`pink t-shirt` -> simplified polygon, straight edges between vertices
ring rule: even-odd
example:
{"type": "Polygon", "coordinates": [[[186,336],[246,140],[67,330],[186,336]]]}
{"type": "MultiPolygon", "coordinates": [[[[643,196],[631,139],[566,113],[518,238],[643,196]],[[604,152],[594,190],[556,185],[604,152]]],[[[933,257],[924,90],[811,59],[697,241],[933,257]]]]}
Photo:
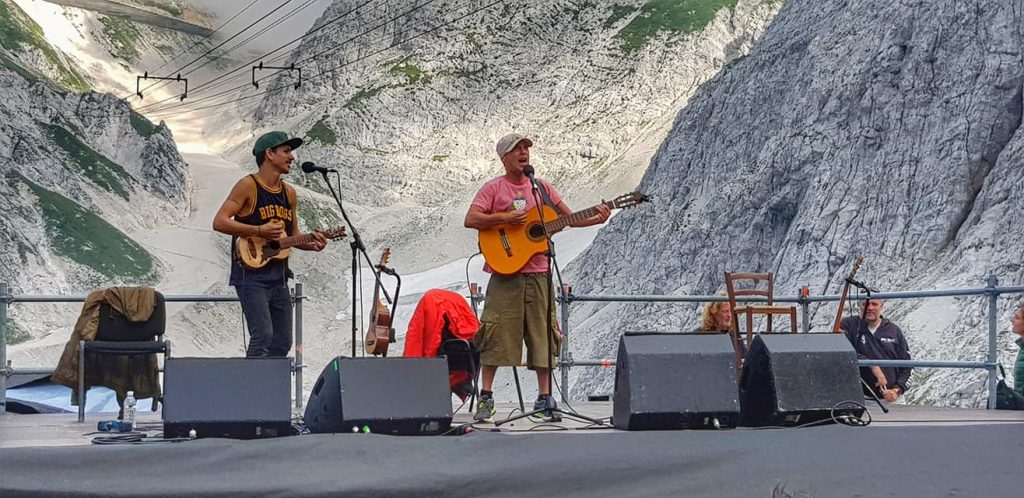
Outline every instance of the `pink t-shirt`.
{"type": "MultiPolygon", "coordinates": [[[[536,203],[529,180],[525,178],[522,184],[514,184],[502,176],[491,180],[484,184],[474,198],[471,205],[480,207],[487,214],[517,210],[523,210],[530,211],[536,209],[536,203]]],[[[537,254],[531,258],[519,273],[542,273],[548,271],[548,263],[546,254],[537,254]]],[[[552,202],[557,206],[562,200],[560,194],[546,181],[538,178],[538,183],[548,194],[552,202]]],[[[494,273],[486,261],[483,270],[489,273],[494,273]]]]}

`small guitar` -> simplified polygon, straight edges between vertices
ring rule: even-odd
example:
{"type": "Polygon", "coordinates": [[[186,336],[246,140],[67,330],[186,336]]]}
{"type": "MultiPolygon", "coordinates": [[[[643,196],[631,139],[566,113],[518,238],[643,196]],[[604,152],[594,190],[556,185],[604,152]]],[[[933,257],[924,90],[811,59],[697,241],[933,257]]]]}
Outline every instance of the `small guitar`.
{"type": "MultiPolygon", "coordinates": [[[[392,318],[390,312],[385,304],[380,298],[379,294],[380,286],[376,284],[373,298],[374,308],[370,324],[365,337],[365,350],[367,354],[387,356],[387,352],[390,341],[392,318]]],[[[378,268],[383,268],[387,265],[390,255],[390,248],[384,248],[378,268]]]]}
{"type": "MultiPolygon", "coordinates": [[[[271,260],[288,258],[291,247],[312,242],[314,238],[313,234],[308,233],[273,240],[269,240],[258,236],[238,237],[235,244],[236,251],[243,265],[250,269],[259,269],[267,265],[271,260]]],[[[338,239],[347,236],[345,227],[339,227],[318,232],[330,240],[338,239]]]]}
{"type": "MultiPolygon", "coordinates": [[[[549,248],[544,236],[546,225],[548,234],[598,214],[596,206],[565,216],[560,217],[554,209],[547,205],[543,205],[545,224],[540,223],[540,216],[535,209],[527,211],[525,225],[501,225],[479,231],[479,246],[487,262],[494,271],[500,274],[514,274],[523,268],[534,255],[545,253],[549,248]]],[[[633,192],[602,203],[612,209],[626,208],[648,201],[648,197],[640,192],[633,192]]]]}
{"type": "Polygon", "coordinates": [[[834,323],[833,330],[834,333],[841,333],[841,323],[843,315],[843,310],[845,306],[848,295],[851,280],[854,280],[863,262],[863,256],[858,256],[855,261],[851,272],[844,282],[844,284],[841,295],[838,312],[834,323]]]}

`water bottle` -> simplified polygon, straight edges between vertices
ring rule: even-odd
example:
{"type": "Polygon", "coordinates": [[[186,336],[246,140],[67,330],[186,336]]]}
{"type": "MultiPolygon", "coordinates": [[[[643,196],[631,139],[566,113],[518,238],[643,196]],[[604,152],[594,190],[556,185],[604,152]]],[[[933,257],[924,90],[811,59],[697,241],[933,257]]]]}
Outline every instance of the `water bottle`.
{"type": "Polygon", "coordinates": [[[130,431],[134,430],[135,425],[136,405],[136,401],[133,391],[128,391],[123,406],[123,419],[125,430],[130,432],[130,431]]]}

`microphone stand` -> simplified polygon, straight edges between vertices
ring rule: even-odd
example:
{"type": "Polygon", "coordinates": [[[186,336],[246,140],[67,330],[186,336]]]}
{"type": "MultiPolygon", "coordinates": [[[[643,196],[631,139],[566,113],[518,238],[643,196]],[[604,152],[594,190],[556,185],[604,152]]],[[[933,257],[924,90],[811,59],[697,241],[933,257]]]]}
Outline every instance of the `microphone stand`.
{"type": "MultiPolygon", "coordinates": [[[[888,414],[889,410],[882,402],[874,390],[863,378],[858,375],[863,386],[866,387],[871,396],[880,408],[884,414],[888,414]]],[[[847,281],[851,284],[865,291],[867,297],[865,303],[870,302],[871,298],[872,289],[863,283],[847,277],[847,281]]],[[[865,304],[862,309],[858,329],[860,334],[864,334],[867,327],[866,311],[867,305],[865,304]]],[[[886,385],[883,389],[887,387],[886,385]]]]}
{"type": "MultiPolygon", "coordinates": [[[[350,244],[351,249],[352,311],[351,350],[352,358],[356,357],[356,346],[358,334],[358,325],[356,317],[356,292],[359,284],[357,280],[357,271],[359,266],[358,255],[360,251],[370,268],[374,268],[356,228],[350,220],[344,208],[340,197],[329,181],[328,173],[325,169],[320,172],[339,208],[352,236],[350,244]]],[[[392,301],[380,279],[380,271],[372,271],[375,279],[375,285],[379,287],[388,304],[392,301]]],[[[340,173],[338,179],[338,188],[340,191],[340,173]]]]}
{"type": "Polygon", "coordinates": [[[543,208],[544,204],[539,185],[533,174],[528,175],[532,185],[532,191],[542,230],[548,249],[546,253],[549,267],[546,278],[549,294],[545,318],[547,333],[547,341],[548,381],[549,389],[548,398],[550,402],[543,408],[537,409],[503,420],[494,422],[495,427],[510,422],[532,416],[539,413],[551,413],[550,422],[561,422],[563,416],[591,423],[593,425],[607,425],[602,421],[571,411],[565,410],[553,405],[553,376],[554,366],[552,362],[553,350],[555,344],[553,328],[551,321],[553,310],[554,287],[552,270],[557,267],[553,241],[546,225],[543,208]]]}

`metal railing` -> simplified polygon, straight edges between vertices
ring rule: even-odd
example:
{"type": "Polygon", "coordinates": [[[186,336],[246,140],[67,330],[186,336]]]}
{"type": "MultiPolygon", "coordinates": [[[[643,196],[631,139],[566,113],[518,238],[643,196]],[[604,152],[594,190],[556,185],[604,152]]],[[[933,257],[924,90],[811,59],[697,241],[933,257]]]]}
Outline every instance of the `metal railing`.
{"type": "MultiPolygon", "coordinates": [[[[32,368],[14,369],[6,357],[7,341],[6,343],[8,307],[16,303],[83,303],[87,295],[15,295],[9,294],[9,284],[0,282],[0,416],[6,415],[6,393],[9,376],[16,374],[36,374],[40,375],[53,374],[53,368],[32,368]]],[[[302,403],[303,370],[305,366],[303,362],[303,300],[307,298],[303,293],[301,283],[296,283],[292,297],[294,317],[292,330],[295,355],[293,367],[295,386],[295,408],[301,409],[302,403]]],[[[188,302],[192,303],[209,302],[239,302],[238,296],[186,295],[165,295],[165,302],[188,302]]]]}
{"type": "MultiPolygon", "coordinates": [[[[988,347],[985,361],[899,360],[858,360],[860,366],[884,366],[971,369],[985,369],[988,373],[987,385],[989,394],[987,405],[989,409],[995,409],[997,377],[997,302],[1000,295],[1007,294],[1024,294],[1024,286],[998,287],[998,280],[993,274],[987,278],[986,287],[978,288],[873,293],[871,298],[893,300],[923,298],[948,297],[985,296],[988,302],[988,347]]],[[[570,310],[572,302],[668,302],[687,303],[726,302],[729,297],[717,295],[670,296],[666,295],[577,295],[564,287],[557,297],[561,310],[561,326],[563,333],[562,349],[558,364],[561,378],[561,395],[564,402],[570,398],[569,371],[574,366],[613,366],[616,359],[574,359],[570,348],[569,333],[570,310]]],[[[782,296],[773,298],[774,302],[795,303],[801,308],[802,321],[801,333],[810,333],[810,303],[837,302],[841,299],[839,295],[808,296],[782,296]]],[[[865,295],[852,295],[847,300],[865,300],[865,295]]],[[[737,301],[754,301],[758,300],[738,298],[737,301]]]]}

